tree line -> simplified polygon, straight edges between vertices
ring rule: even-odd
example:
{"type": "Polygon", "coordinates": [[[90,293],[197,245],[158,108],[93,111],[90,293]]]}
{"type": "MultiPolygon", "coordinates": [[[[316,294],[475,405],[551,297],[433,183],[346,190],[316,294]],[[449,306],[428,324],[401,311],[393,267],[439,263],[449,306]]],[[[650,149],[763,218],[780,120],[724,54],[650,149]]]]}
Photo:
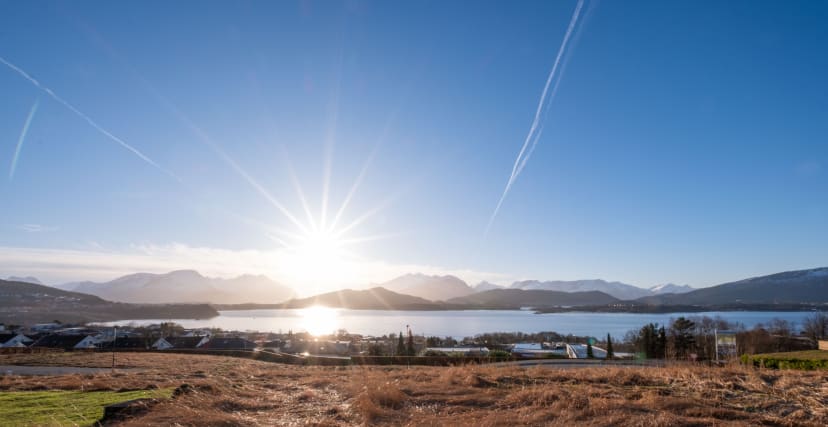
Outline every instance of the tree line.
{"type": "MultiPolygon", "coordinates": [[[[780,319],[773,319],[766,324],[758,324],[751,329],[747,329],[742,325],[728,322],[720,317],[697,316],[691,317],[678,317],[666,325],[650,323],[637,330],[628,332],[625,338],[626,343],[631,345],[634,350],[646,358],[663,359],[678,359],[713,360],[717,358],[716,335],[722,331],[729,331],[735,338],[734,355],[780,352],[813,349],[817,347],[817,340],[828,338],[828,315],[818,312],[804,320],[802,326],[798,329],[795,323],[780,319]]],[[[721,355],[721,345],[719,349],[721,355]]]]}

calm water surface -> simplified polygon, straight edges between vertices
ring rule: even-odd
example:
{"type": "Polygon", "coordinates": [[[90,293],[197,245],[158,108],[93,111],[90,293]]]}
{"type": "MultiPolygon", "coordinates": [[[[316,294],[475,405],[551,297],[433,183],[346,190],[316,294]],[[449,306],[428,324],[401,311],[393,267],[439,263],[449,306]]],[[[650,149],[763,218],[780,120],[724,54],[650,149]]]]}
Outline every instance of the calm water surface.
{"type": "Polygon", "coordinates": [[[367,335],[382,335],[404,331],[409,324],[413,332],[419,335],[461,338],[487,332],[535,332],[552,331],[564,334],[601,337],[608,333],[620,338],[630,330],[638,329],[651,321],[666,325],[671,318],[700,316],[721,317],[730,322],[739,322],[749,329],[758,323],[766,323],[775,318],[794,322],[797,328],[801,327],[803,320],[813,314],[809,312],[719,312],[652,314],[616,313],[559,313],[535,314],[531,311],[519,310],[412,311],[392,311],[331,309],[326,313],[295,309],[273,310],[221,311],[218,317],[203,320],[181,319],[155,319],[109,322],[104,325],[137,325],[173,321],[187,328],[216,327],[226,330],[252,330],[276,332],[299,331],[309,331],[315,333],[327,333],[340,329],[367,335]]]}

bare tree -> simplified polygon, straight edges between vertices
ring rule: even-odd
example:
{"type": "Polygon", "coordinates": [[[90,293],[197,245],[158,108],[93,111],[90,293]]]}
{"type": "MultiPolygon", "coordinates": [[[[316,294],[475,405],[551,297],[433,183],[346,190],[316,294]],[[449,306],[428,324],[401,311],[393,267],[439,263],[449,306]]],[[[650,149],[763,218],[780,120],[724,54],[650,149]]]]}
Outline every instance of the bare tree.
{"type": "Polygon", "coordinates": [[[828,338],[828,315],[823,312],[818,312],[803,321],[803,333],[814,341],[828,338]]]}

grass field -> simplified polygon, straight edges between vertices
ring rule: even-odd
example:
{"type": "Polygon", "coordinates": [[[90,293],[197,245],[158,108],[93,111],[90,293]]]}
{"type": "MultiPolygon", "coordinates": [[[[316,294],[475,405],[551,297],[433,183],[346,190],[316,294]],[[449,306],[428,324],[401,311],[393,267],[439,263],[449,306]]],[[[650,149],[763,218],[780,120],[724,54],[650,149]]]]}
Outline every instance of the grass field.
{"type": "Polygon", "coordinates": [[[145,390],[118,392],[106,391],[79,391],[61,390],[39,391],[5,391],[0,394],[0,426],[87,426],[92,425],[102,417],[104,406],[115,403],[140,398],[171,398],[172,389],[166,390],[145,390]]]}
{"type": "MultiPolygon", "coordinates": [[[[303,367],[216,356],[119,353],[117,366],[136,370],[88,375],[66,375],[50,377],[0,377],[0,392],[61,390],[113,392],[124,389],[175,388],[187,383],[188,392],[154,405],[149,411],[123,421],[122,425],[230,425],[471,425],[480,426],[513,425],[692,426],[715,425],[828,426],[828,372],[753,369],[737,365],[717,368],[684,365],[661,368],[625,367],[601,367],[563,370],[544,367],[525,368],[493,365],[457,367],[303,367]]],[[[0,355],[0,364],[34,364],[106,367],[112,362],[109,354],[73,354],[61,355],[0,355]]]]}

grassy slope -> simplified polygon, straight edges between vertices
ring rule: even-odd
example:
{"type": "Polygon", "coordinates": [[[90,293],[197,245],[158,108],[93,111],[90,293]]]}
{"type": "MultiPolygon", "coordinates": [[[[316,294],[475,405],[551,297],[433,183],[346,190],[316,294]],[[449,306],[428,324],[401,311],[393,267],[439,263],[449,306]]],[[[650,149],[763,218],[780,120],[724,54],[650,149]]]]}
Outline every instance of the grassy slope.
{"type": "MultiPolygon", "coordinates": [[[[828,372],[763,370],[734,366],[715,368],[685,365],[662,368],[627,368],[607,367],[576,369],[525,368],[493,365],[458,367],[302,367],[215,356],[119,353],[118,365],[139,370],[53,377],[0,377],[0,394],[9,391],[56,389],[66,390],[109,391],[190,385],[193,392],[161,402],[123,425],[143,426],[148,425],[330,425],[547,425],[679,426],[688,425],[767,425],[828,426],[828,372]]],[[[62,356],[60,360],[70,366],[108,367],[111,362],[108,354],[76,353],[62,356]]],[[[0,355],[0,364],[36,362],[45,355],[0,355]]],[[[59,358],[50,356],[43,364],[55,364],[59,358]]]]}
{"type": "Polygon", "coordinates": [[[120,392],[106,391],[77,391],[61,390],[39,391],[7,391],[0,394],[0,426],[80,426],[92,425],[103,416],[103,409],[105,405],[141,398],[170,398],[172,389],[165,390],[144,390],[120,392]]]}

